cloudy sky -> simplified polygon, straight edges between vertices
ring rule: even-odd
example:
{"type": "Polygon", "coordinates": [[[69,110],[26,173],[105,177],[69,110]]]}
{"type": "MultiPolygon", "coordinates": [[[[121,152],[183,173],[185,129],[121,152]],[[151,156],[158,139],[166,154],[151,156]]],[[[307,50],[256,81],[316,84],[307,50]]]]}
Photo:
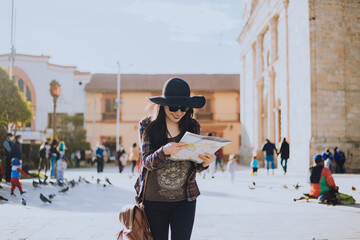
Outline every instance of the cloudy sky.
{"type": "MultiPolygon", "coordinates": [[[[16,45],[17,53],[51,56],[50,62],[56,64],[77,66],[79,71],[89,71],[93,73],[110,73],[116,71],[116,62],[120,61],[123,73],[239,73],[240,69],[239,45],[236,41],[241,29],[241,16],[242,0],[209,0],[205,1],[195,0],[55,0],[15,0],[16,12],[16,45]]],[[[10,44],[11,0],[0,0],[0,28],[2,33],[0,40],[0,54],[9,53],[10,44]]]]}

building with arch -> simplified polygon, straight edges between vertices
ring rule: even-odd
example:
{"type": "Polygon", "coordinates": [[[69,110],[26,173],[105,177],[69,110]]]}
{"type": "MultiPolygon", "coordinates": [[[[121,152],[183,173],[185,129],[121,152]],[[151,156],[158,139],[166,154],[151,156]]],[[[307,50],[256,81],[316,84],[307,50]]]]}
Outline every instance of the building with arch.
{"type": "Polygon", "coordinates": [[[262,158],[261,147],[266,137],[280,147],[281,138],[286,137],[290,142],[290,151],[289,170],[306,171],[314,154],[323,152],[325,148],[333,149],[337,146],[345,152],[347,160],[345,166],[348,172],[360,172],[360,103],[360,32],[358,16],[360,15],[360,1],[350,0],[345,1],[335,0],[310,1],[284,0],[245,0],[242,16],[244,23],[237,41],[241,46],[241,83],[240,87],[241,105],[242,146],[240,150],[240,157],[250,162],[251,154],[256,154],[262,158]]]}
{"type": "MultiPolygon", "coordinates": [[[[84,89],[85,85],[90,81],[91,75],[89,72],[81,72],[77,71],[75,66],[65,66],[49,63],[50,56],[37,56],[33,55],[17,54],[15,60],[13,70],[13,79],[17,84],[20,90],[31,104],[34,115],[33,120],[29,123],[20,127],[18,133],[22,135],[25,143],[39,143],[50,137],[52,133],[52,126],[53,100],[50,94],[49,85],[52,80],[57,80],[61,86],[61,91],[57,103],[57,118],[63,114],[81,114],[85,116],[86,106],[86,95],[84,89]]],[[[2,54],[0,57],[0,67],[9,69],[9,54],[2,54]]]]}

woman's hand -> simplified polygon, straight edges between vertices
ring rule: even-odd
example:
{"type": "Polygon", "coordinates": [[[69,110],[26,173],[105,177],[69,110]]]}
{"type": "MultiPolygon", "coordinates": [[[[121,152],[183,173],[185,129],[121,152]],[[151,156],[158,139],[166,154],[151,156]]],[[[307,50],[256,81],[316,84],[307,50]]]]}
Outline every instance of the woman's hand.
{"type": "Polygon", "coordinates": [[[182,142],[180,143],[171,142],[167,144],[163,147],[163,151],[165,155],[173,155],[177,153],[185,147],[187,146],[187,143],[182,142]]]}
{"type": "Polygon", "coordinates": [[[203,159],[203,164],[202,162],[203,167],[206,167],[210,165],[211,163],[215,161],[216,157],[214,154],[211,154],[205,153],[203,154],[199,154],[198,156],[202,161],[203,159]]]}

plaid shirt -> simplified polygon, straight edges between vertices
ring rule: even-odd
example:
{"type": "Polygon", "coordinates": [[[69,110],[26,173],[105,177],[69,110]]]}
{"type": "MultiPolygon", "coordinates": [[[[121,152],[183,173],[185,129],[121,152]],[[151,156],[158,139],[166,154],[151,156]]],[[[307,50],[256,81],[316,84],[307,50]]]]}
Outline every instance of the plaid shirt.
{"type": "MultiPolygon", "coordinates": [[[[163,151],[163,146],[154,152],[150,150],[151,143],[149,138],[144,138],[145,131],[151,122],[150,117],[144,117],[139,123],[139,141],[141,144],[141,148],[143,165],[141,173],[134,186],[137,193],[136,201],[142,202],[142,195],[144,182],[147,172],[163,167],[168,160],[171,155],[165,155],[163,151]]],[[[195,179],[197,170],[199,172],[208,168],[201,165],[203,164],[197,164],[191,161],[192,165],[190,169],[191,172],[187,181],[187,190],[186,197],[188,202],[195,200],[200,194],[200,192],[195,179]]],[[[200,132],[200,125],[195,119],[196,123],[196,128],[194,133],[199,134],[200,132]]]]}

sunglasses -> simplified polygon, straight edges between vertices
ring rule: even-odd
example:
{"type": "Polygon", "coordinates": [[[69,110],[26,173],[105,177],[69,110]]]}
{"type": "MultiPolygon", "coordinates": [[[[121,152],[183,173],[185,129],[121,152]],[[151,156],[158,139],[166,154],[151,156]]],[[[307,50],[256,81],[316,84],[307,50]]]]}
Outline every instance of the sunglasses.
{"type": "Polygon", "coordinates": [[[173,112],[177,112],[180,108],[181,112],[187,112],[190,108],[191,107],[177,106],[169,106],[169,111],[173,112]]]}

